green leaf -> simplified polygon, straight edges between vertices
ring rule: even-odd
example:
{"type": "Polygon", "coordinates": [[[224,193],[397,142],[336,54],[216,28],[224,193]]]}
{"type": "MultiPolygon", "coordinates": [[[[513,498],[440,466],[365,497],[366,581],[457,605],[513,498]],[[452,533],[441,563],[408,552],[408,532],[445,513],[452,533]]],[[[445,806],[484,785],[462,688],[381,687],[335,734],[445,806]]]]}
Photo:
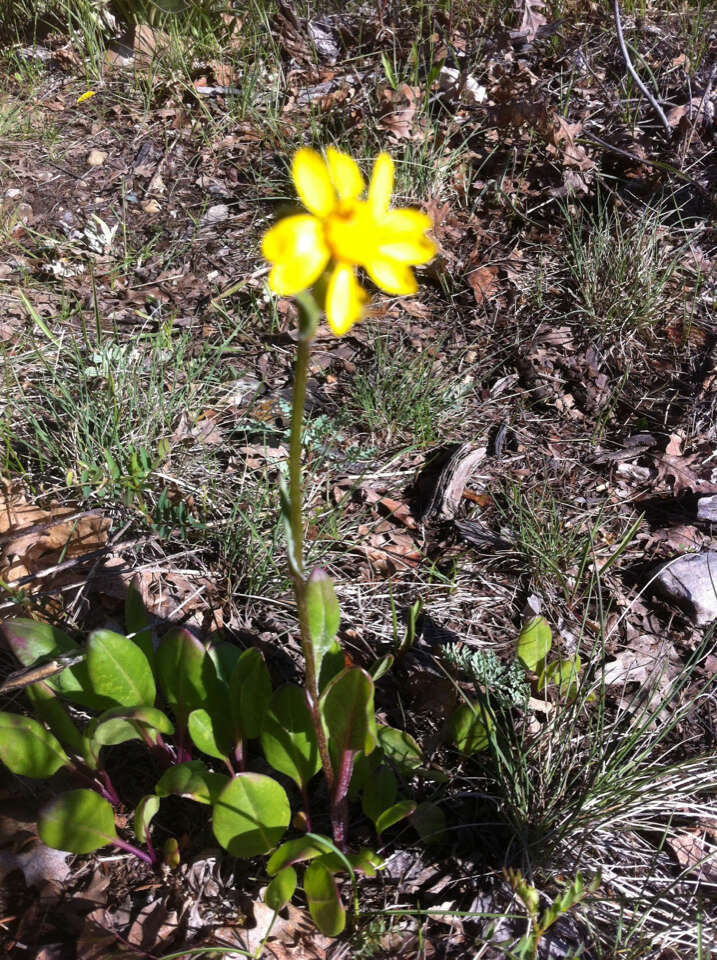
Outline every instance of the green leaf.
{"type": "Polygon", "coordinates": [[[6,712],[0,712],[0,759],[15,774],[38,779],[50,777],[59,769],[69,763],[69,758],[56,737],[34,719],[6,712]]]}
{"type": "Polygon", "coordinates": [[[215,679],[226,686],[227,690],[230,682],[232,673],[242,652],[240,648],[233,644],[222,641],[208,651],[215,668],[215,679]]]}
{"type": "Polygon", "coordinates": [[[489,732],[493,726],[492,721],[479,704],[473,709],[466,704],[461,704],[451,718],[451,728],[454,741],[459,750],[468,755],[485,750],[490,742],[489,732]]]}
{"type": "Polygon", "coordinates": [[[376,832],[379,837],[390,827],[394,825],[403,819],[410,816],[415,811],[416,807],[415,801],[405,799],[397,802],[382,812],[375,821],[376,832]]]}
{"type": "Polygon", "coordinates": [[[441,808],[436,804],[430,801],[425,801],[418,805],[410,817],[411,823],[418,833],[423,843],[427,845],[440,842],[444,839],[446,828],[446,817],[441,808]]]}
{"type": "Polygon", "coordinates": [[[232,674],[241,653],[240,649],[233,644],[221,643],[215,647],[208,646],[204,675],[207,697],[206,708],[211,718],[213,735],[217,749],[221,751],[222,756],[230,756],[240,737],[235,729],[229,686],[232,674]]]}
{"type": "Polygon", "coordinates": [[[325,936],[334,937],[343,931],[346,921],[346,912],[340,899],[337,887],[331,872],[322,863],[314,861],[307,867],[304,878],[304,890],[308,901],[310,913],[317,926],[325,936]]]}
{"type": "Polygon", "coordinates": [[[157,708],[149,706],[126,707],[120,706],[106,711],[88,725],[87,734],[96,746],[114,745],[135,739],[143,739],[140,726],[155,734],[151,739],[156,740],[156,733],[173,734],[174,726],[166,715],[157,708]]]}
{"type": "Polygon", "coordinates": [[[0,625],[0,630],[4,636],[8,645],[23,666],[31,666],[39,659],[53,654],[64,653],[74,651],[80,652],[80,649],[65,632],[48,624],[40,623],[30,619],[18,618],[6,621],[0,625]]]}
{"type": "Polygon", "coordinates": [[[321,838],[315,835],[297,837],[283,843],[272,855],[268,860],[266,868],[269,875],[276,874],[287,866],[320,856],[331,848],[331,842],[327,837],[325,844],[321,838]]]}
{"type": "Polygon", "coordinates": [[[207,697],[205,682],[205,664],[206,650],[202,643],[188,631],[180,628],[172,628],[161,640],[155,654],[155,665],[160,685],[167,700],[174,710],[182,727],[191,711],[203,707],[207,697]]]}
{"type": "MultiPolygon", "coordinates": [[[[28,619],[18,618],[6,622],[0,626],[9,646],[24,666],[29,666],[57,655],[67,653],[81,654],[82,650],[63,631],[48,624],[41,623],[28,619]]],[[[105,709],[112,705],[111,701],[99,696],[93,691],[85,663],[81,663],[73,667],[69,667],[45,681],[49,687],[73,702],[91,709],[105,709]]]]}
{"type": "Polygon", "coordinates": [[[372,666],[369,671],[372,678],[375,683],[387,673],[392,668],[395,659],[394,655],[389,653],[378,659],[372,666]]]}
{"type": "Polygon", "coordinates": [[[262,656],[258,648],[249,648],[243,652],[237,661],[230,680],[230,698],[236,732],[242,737],[249,739],[259,737],[265,713],[272,696],[271,680],[262,656]]]}
{"type": "Polygon", "coordinates": [[[540,673],[543,668],[545,659],[552,645],[552,636],[550,627],[543,616],[535,616],[522,629],[518,640],[516,653],[519,660],[527,671],[540,673]]]}
{"type": "Polygon", "coordinates": [[[265,902],[269,908],[278,913],[281,910],[289,903],[295,891],[297,884],[297,875],[295,870],[291,866],[287,866],[278,873],[267,886],[264,897],[265,902]]]}
{"type": "Polygon", "coordinates": [[[264,720],[261,736],[261,745],[267,761],[274,769],[292,778],[301,790],[322,766],[311,716],[306,703],[303,689],[295,684],[286,684],[274,693],[264,720]]]}
{"type": "Polygon", "coordinates": [[[353,770],[349,787],[348,796],[353,799],[359,795],[378,767],[381,763],[382,757],[379,751],[375,751],[368,757],[361,753],[357,754],[354,760],[353,770]]]}
{"type": "Polygon", "coordinates": [[[221,793],[230,781],[229,777],[223,774],[210,772],[200,760],[192,760],[172,766],[165,772],[155,786],[155,792],[159,798],[171,795],[181,796],[205,804],[214,804],[221,793]]]}
{"type": "Polygon", "coordinates": [[[32,684],[26,688],[26,695],[33,708],[36,715],[46,724],[64,746],[82,758],[86,762],[92,765],[92,758],[87,741],[75,724],[68,713],[66,708],[48,684],[44,681],[32,684]]]}
{"type": "Polygon", "coordinates": [[[329,734],[329,743],[339,758],[347,751],[362,751],[368,755],[375,747],[377,738],[374,705],[374,687],[370,675],[363,669],[355,667],[346,670],[331,682],[322,696],[322,711],[329,734]]]}
{"type": "Polygon", "coordinates": [[[316,673],[319,677],[322,661],[332,646],[340,625],[340,610],[332,580],[325,571],[317,567],[312,572],[306,584],[305,593],[309,629],[315,661],[316,673]]]}
{"type": "Polygon", "coordinates": [[[422,750],[412,736],[405,731],[385,725],[378,725],[378,741],[385,757],[403,776],[410,777],[413,771],[420,767],[422,760],[422,750]]]}
{"type": "Polygon", "coordinates": [[[148,612],[145,607],[138,585],[138,580],[136,576],[129,585],[124,607],[125,628],[128,634],[133,634],[132,639],[144,653],[151,667],[154,661],[154,649],[148,612]]]}
{"type": "Polygon", "coordinates": [[[134,830],[137,837],[141,843],[147,843],[149,825],[159,809],[160,805],[160,798],[154,794],[147,794],[139,802],[135,810],[133,821],[134,830]]]}
{"type": "Polygon", "coordinates": [[[223,760],[228,757],[228,751],[221,750],[218,745],[214,730],[214,723],[212,717],[206,709],[195,709],[188,717],[188,731],[195,746],[204,753],[217,759],[223,760]]]}
{"type": "Polygon", "coordinates": [[[108,630],[96,630],[90,636],[88,643],[87,668],[94,692],[118,705],[131,707],[143,705],[151,706],[154,702],[156,694],[156,687],[150,666],[146,656],[139,647],[126,637],[108,630]]]}
{"type": "Polygon", "coordinates": [[[552,684],[557,685],[560,696],[572,699],[576,696],[579,682],[579,672],[581,668],[581,658],[576,654],[573,658],[558,661],[548,664],[540,674],[537,685],[538,691],[543,691],[552,684]]]}
{"type": "Polygon", "coordinates": [[[396,777],[387,766],[381,766],[365,784],[362,797],[362,809],[365,815],[375,824],[382,813],[394,804],[398,788],[396,777]]]}
{"type": "Polygon", "coordinates": [[[374,852],[367,848],[361,848],[358,852],[345,854],[345,860],[332,850],[321,856],[319,862],[333,874],[347,872],[347,863],[353,871],[361,873],[368,877],[375,877],[378,869],[385,867],[385,861],[374,852]]]}
{"type": "Polygon", "coordinates": [[[330,682],[346,668],[346,659],[343,651],[338,641],[334,641],[325,655],[319,672],[319,689],[322,694],[330,682]]]}
{"type": "Polygon", "coordinates": [[[112,808],[106,800],[92,790],[80,789],[62,794],[41,811],[38,821],[38,834],[46,846],[79,854],[89,853],[114,842],[117,838],[112,808]]]}
{"type": "Polygon", "coordinates": [[[276,781],[264,775],[253,773],[239,773],[229,782],[214,803],[213,814],[213,830],[216,838],[223,848],[235,856],[245,858],[267,853],[279,842],[289,824],[291,815],[289,802],[285,791],[276,781]]]}

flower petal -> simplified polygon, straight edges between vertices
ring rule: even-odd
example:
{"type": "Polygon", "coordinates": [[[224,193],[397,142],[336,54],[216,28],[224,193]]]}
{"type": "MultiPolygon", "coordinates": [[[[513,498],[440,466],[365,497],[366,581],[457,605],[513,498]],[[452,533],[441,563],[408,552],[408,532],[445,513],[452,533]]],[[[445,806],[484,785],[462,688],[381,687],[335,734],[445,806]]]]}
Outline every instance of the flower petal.
{"type": "Polygon", "coordinates": [[[270,289],[275,293],[281,296],[292,296],[312,286],[324,269],[329,259],[328,251],[324,256],[317,252],[276,264],[272,269],[269,275],[268,281],[270,289]]]}
{"type": "Polygon", "coordinates": [[[353,200],[358,198],[365,188],[364,179],[355,161],[348,155],[331,147],[327,148],[327,162],[333,184],[340,200],[353,200]]]}
{"type": "Polygon", "coordinates": [[[368,192],[368,202],[374,217],[382,217],[387,213],[393,188],[394,172],[394,165],[390,156],[382,152],[375,160],[368,192]]]}
{"type": "Polygon", "coordinates": [[[324,241],[322,225],[316,218],[306,215],[299,215],[286,218],[278,223],[265,234],[262,243],[262,252],[265,258],[274,264],[269,276],[269,286],[276,294],[290,296],[312,285],[324,269],[331,255],[324,241]]]}
{"type": "Polygon", "coordinates": [[[386,242],[379,243],[378,250],[381,256],[398,261],[405,264],[415,265],[428,263],[435,256],[437,249],[434,243],[428,238],[422,235],[418,236],[407,234],[392,237],[386,242]]]}
{"type": "Polygon", "coordinates": [[[310,212],[321,218],[325,217],[336,208],[336,195],[327,166],[320,154],[309,148],[300,148],[294,156],[292,163],[292,177],[299,196],[302,202],[310,212]]]}
{"type": "Polygon", "coordinates": [[[417,289],[417,282],[410,268],[403,263],[393,259],[375,257],[369,262],[365,264],[365,268],[376,285],[388,293],[399,295],[405,295],[414,294],[417,289]]]}
{"type": "Polygon", "coordinates": [[[262,240],[262,255],[270,262],[275,263],[305,254],[314,248],[325,247],[322,224],[315,217],[304,214],[284,218],[267,231],[262,240]]]}
{"type": "Polygon", "coordinates": [[[399,208],[390,211],[382,221],[382,228],[386,231],[394,233],[409,233],[422,234],[432,228],[433,224],[431,218],[420,210],[412,208],[399,208]]]}
{"type": "Polygon", "coordinates": [[[346,264],[339,263],[332,273],[328,284],[326,296],[326,314],[329,325],[334,334],[341,336],[347,332],[362,316],[364,304],[368,301],[368,296],[357,281],[352,267],[346,264]]]}

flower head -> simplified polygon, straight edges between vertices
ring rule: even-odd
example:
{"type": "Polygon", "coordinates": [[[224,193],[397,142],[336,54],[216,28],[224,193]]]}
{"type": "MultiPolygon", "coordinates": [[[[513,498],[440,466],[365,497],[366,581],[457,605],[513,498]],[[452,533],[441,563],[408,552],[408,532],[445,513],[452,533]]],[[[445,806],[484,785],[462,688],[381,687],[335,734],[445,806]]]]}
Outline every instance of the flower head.
{"type": "Polygon", "coordinates": [[[417,284],[411,267],[429,262],[437,252],[434,244],[425,234],[433,224],[427,215],[413,208],[389,209],[393,183],[393,161],[385,152],[377,156],[365,200],[361,199],[366,185],[357,164],[351,157],[332,148],[327,149],[326,160],[310,148],[300,148],[292,160],[292,176],[298,194],[308,213],[284,218],[263,236],[262,253],[272,266],[269,276],[269,287],[278,295],[291,296],[312,286],[330,264],[326,296],[326,316],[332,331],[339,336],[347,332],[361,316],[368,296],[357,280],[355,268],[362,267],[377,286],[388,293],[402,295],[416,293],[417,284]]]}

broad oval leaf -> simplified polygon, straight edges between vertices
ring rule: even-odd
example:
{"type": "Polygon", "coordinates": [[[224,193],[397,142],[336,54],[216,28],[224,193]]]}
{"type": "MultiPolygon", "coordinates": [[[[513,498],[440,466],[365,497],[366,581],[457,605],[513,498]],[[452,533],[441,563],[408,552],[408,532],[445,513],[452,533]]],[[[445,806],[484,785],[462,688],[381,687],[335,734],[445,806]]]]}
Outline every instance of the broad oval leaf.
{"type": "Polygon", "coordinates": [[[241,737],[249,739],[259,737],[264,717],[272,696],[271,680],[264,660],[259,650],[253,647],[244,651],[236,662],[230,681],[230,700],[236,731],[241,737]]]}
{"type": "Polygon", "coordinates": [[[106,800],[92,790],[81,789],[64,793],[43,809],[38,820],[38,834],[46,846],[79,854],[89,853],[114,842],[117,838],[112,808],[106,800]]]}
{"type": "Polygon", "coordinates": [[[149,618],[141,593],[138,587],[138,580],[136,576],[129,585],[124,606],[125,630],[132,635],[131,639],[144,653],[151,667],[154,661],[154,649],[149,618]]]}
{"type": "Polygon", "coordinates": [[[295,891],[297,884],[297,875],[295,870],[291,866],[287,866],[278,873],[267,886],[264,897],[265,902],[270,909],[278,913],[281,910],[289,903],[295,891]]]}
{"type": "Polygon", "coordinates": [[[205,683],[204,660],[207,655],[205,647],[193,634],[186,630],[174,627],[161,640],[155,654],[155,665],[162,690],[167,700],[174,709],[182,726],[192,710],[204,706],[207,696],[205,683]]]}
{"type": "Polygon", "coordinates": [[[303,689],[295,684],[287,684],[276,691],[265,716],[261,736],[262,748],[267,761],[274,769],[290,777],[303,789],[310,779],[322,767],[311,716],[306,703],[303,689]]]}
{"type": "Polygon", "coordinates": [[[66,708],[46,682],[37,682],[27,687],[25,692],[36,714],[50,729],[63,745],[92,765],[91,753],[88,747],[87,740],[73,722],[66,708]]]}
{"type": "Polygon", "coordinates": [[[331,873],[322,863],[314,861],[307,867],[304,878],[304,890],[308,901],[310,913],[317,926],[325,936],[335,937],[343,931],[346,921],[346,912],[341,901],[335,881],[331,873]]]}
{"type": "MultiPolygon", "coordinates": [[[[4,622],[0,628],[8,644],[23,665],[30,666],[37,662],[57,655],[69,653],[82,654],[81,650],[64,631],[50,625],[27,619],[19,618],[4,622]]],[[[49,687],[73,702],[93,710],[102,710],[112,705],[111,701],[99,696],[93,690],[85,662],[69,667],[44,681],[49,687]]]]}
{"type": "Polygon", "coordinates": [[[153,704],[156,696],[156,687],[150,666],[146,656],[139,647],[126,637],[108,630],[97,630],[91,634],[88,643],[87,668],[94,692],[118,705],[130,707],[153,704]]]}
{"type": "Polygon", "coordinates": [[[479,704],[473,709],[466,704],[461,704],[454,713],[451,719],[451,728],[454,741],[459,750],[468,755],[485,750],[491,741],[489,733],[493,725],[491,720],[479,704]]]}
{"type": "Polygon", "coordinates": [[[188,731],[195,746],[204,753],[217,759],[224,760],[229,754],[219,748],[214,730],[214,722],[207,710],[201,708],[192,711],[188,719],[188,731]]]}
{"type": "Polygon", "coordinates": [[[413,814],[416,808],[416,801],[405,799],[397,802],[382,812],[375,821],[375,826],[376,832],[379,837],[390,827],[394,825],[403,819],[413,814]]]}
{"type": "Polygon", "coordinates": [[[30,666],[42,657],[54,654],[75,651],[79,653],[80,649],[65,632],[49,624],[41,623],[25,618],[17,618],[3,622],[0,626],[0,630],[4,636],[10,648],[23,666],[30,666]]]}
{"type": "Polygon", "coordinates": [[[441,808],[436,804],[430,801],[425,801],[416,807],[410,817],[411,823],[418,833],[423,843],[428,844],[440,842],[444,839],[446,828],[446,817],[441,808]]]}
{"type": "Polygon", "coordinates": [[[55,736],[32,718],[0,711],[0,759],[15,774],[38,779],[50,777],[59,769],[70,763],[69,758],[55,736]]]}
{"type": "Polygon", "coordinates": [[[412,736],[405,731],[381,724],[378,728],[378,741],[385,757],[403,776],[408,776],[422,764],[422,750],[412,736]]]}
{"type": "Polygon", "coordinates": [[[543,668],[545,659],[552,645],[552,636],[550,627],[543,616],[535,616],[522,629],[519,636],[516,653],[518,658],[527,671],[540,673],[543,668]]]}
{"type": "Polygon", "coordinates": [[[325,841],[319,836],[314,835],[294,838],[284,843],[272,854],[267,863],[267,871],[270,876],[277,873],[285,867],[302,861],[309,860],[322,855],[332,848],[332,844],[328,837],[325,841]]]}
{"type": "Polygon", "coordinates": [[[213,832],[220,845],[235,857],[247,858],[266,853],[277,845],[289,824],[291,815],[289,801],[283,788],[270,777],[254,773],[239,773],[229,782],[216,800],[213,810],[213,832]]]}
{"type": "Polygon", "coordinates": [[[143,739],[139,728],[143,727],[154,733],[170,734],[174,733],[174,726],[164,712],[152,706],[125,707],[121,706],[106,711],[88,725],[87,734],[97,746],[114,745],[134,739],[143,739]]]}
{"type": "Polygon", "coordinates": [[[394,773],[387,766],[381,766],[365,784],[362,796],[362,811],[375,825],[382,813],[393,805],[397,794],[398,786],[394,773]]]}
{"type": "Polygon", "coordinates": [[[374,705],[374,686],[370,675],[363,669],[355,667],[346,670],[331,682],[322,696],[322,711],[329,734],[330,747],[340,757],[347,751],[363,751],[367,756],[375,747],[377,738],[374,705]]]}
{"type": "Polygon", "coordinates": [[[568,659],[553,662],[545,666],[539,677],[537,687],[539,691],[544,691],[549,685],[554,684],[558,687],[558,693],[562,696],[574,699],[576,695],[579,682],[579,672],[581,668],[581,659],[578,654],[568,659]]]}
{"type": "Polygon", "coordinates": [[[340,622],[340,610],[332,580],[325,571],[317,567],[312,572],[306,584],[305,593],[309,632],[314,654],[316,675],[319,676],[322,661],[332,645],[338,631],[340,622]]]}
{"type": "Polygon", "coordinates": [[[320,693],[324,692],[326,688],[333,679],[343,672],[347,665],[346,658],[342,649],[338,641],[334,641],[324,656],[319,672],[319,687],[320,693]]]}
{"type": "Polygon", "coordinates": [[[141,799],[136,808],[133,819],[134,830],[137,837],[141,843],[147,843],[148,829],[151,821],[159,810],[160,802],[160,798],[154,794],[148,794],[141,799]]]}
{"type": "Polygon", "coordinates": [[[201,761],[194,760],[174,765],[167,769],[155,786],[155,793],[160,797],[175,795],[185,797],[204,804],[213,804],[230,781],[229,776],[209,771],[201,761]]]}

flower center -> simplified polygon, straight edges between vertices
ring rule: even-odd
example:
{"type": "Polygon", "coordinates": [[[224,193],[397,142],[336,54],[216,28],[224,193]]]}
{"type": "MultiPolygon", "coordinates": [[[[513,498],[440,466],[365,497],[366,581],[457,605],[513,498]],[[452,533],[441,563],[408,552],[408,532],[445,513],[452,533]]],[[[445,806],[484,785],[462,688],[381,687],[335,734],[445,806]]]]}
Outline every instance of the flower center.
{"type": "Polygon", "coordinates": [[[366,262],[368,252],[372,247],[372,239],[375,234],[375,225],[368,204],[357,200],[345,200],[340,203],[336,210],[327,217],[324,222],[325,239],[334,259],[351,264],[361,264],[366,262]]]}

